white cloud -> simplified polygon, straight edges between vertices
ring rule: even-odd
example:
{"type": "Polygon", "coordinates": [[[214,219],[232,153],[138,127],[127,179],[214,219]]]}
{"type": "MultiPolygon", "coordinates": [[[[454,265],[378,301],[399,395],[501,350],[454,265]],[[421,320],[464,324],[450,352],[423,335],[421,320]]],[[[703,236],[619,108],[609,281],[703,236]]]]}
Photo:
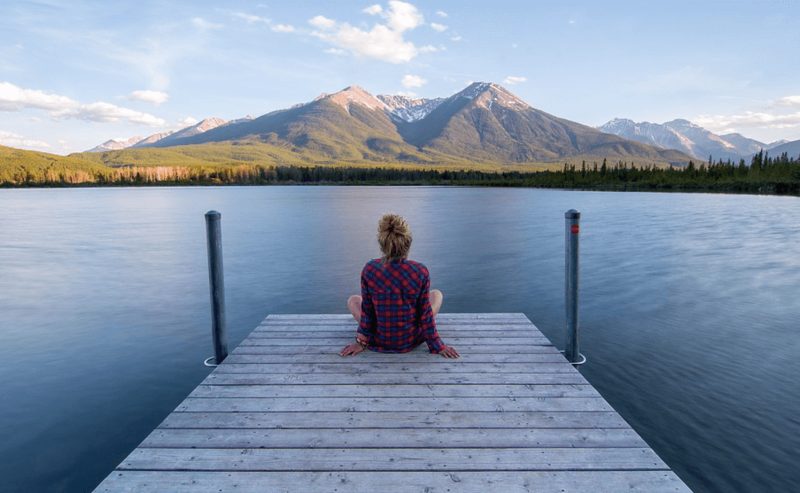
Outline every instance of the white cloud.
{"type": "Polygon", "coordinates": [[[437,10],[436,15],[443,18],[447,18],[448,16],[448,14],[442,11],[438,11],[437,10]]]}
{"type": "Polygon", "coordinates": [[[46,142],[38,140],[25,138],[24,136],[11,132],[0,130],[0,145],[16,148],[37,149],[49,149],[51,146],[46,142]]]}
{"type": "Polygon", "coordinates": [[[422,77],[408,74],[403,77],[401,82],[404,87],[409,88],[421,87],[427,83],[428,81],[422,77]]]}
{"type": "Polygon", "coordinates": [[[504,84],[508,84],[512,85],[518,83],[526,82],[528,78],[522,77],[513,76],[509,76],[504,80],[504,84]]]}
{"type": "Polygon", "coordinates": [[[388,13],[386,16],[388,19],[388,26],[397,32],[402,32],[419,26],[424,23],[423,15],[411,4],[400,1],[390,1],[388,13]]]}
{"type": "Polygon", "coordinates": [[[462,39],[462,37],[460,36],[456,36],[451,38],[451,41],[461,41],[462,39]]]}
{"type": "Polygon", "coordinates": [[[30,108],[47,110],[53,112],[60,112],[79,106],[79,103],[67,97],[53,94],[49,94],[38,90],[22,89],[8,82],[2,82],[0,85],[0,111],[17,112],[21,108],[30,108]]]}
{"type": "Polygon", "coordinates": [[[157,106],[168,101],[169,95],[165,92],[146,90],[139,90],[133,92],[128,96],[123,99],[134,101],[139,101],[151,103],[157,106]]]}
{"type": "Polygon", "coordinates": [[[209,22],[201,18],[193,18],[192,23],[196,26],[203,29],[221,29],[225,26],[209,22]]]}
{"type": "Polygon", "coordinates": [[[375,15],[380,14],[383,10],[380,4],[375,4],[363,10],[363,12],[368,14],[371,15],[375,15]]]}
{"type": "Polygon", "coordinates": [[[308,21],[311,25],[320,29],[327,30],[331,30],[336,27],[336,21],[331,19],[325,18],[324,16],[318,15],[308,21]]]}
{"type": "Polygon", "coordinates": [[[783,107],[789,107],[800,108],[800,95],[796,95],[794,96],[788,96],[775,100],[771,102],[772,106],[783,107]]]}
{"type": "Polygon", "coordinates": [[[404,41],[401,34],[382,25],[376,25],[369,33],[344,23],[333,36],[320,36],[321,38],[341,48],[349,50],[357,56],[379,59],[393,63],[400,63],[410,61],[420,52],[411,42],[404,41]]]}
{"type": "Polygon", "coordinates": [[[430,26],[435,30],[442,32],[448,29],[448,26],[436,23],[431,23],[430,26]]]}
{"type": "Polygon", "coordinates": [[[373,5],[363,10],[364,13],[385,19],[385,23],[377,23],[369,30],[354,26],[346,22],[341,22],[318,15],[309,20],[309,24],[318,30],[310,32],[312,35],[334,46],[334,49],[325,50],[326,53],[341,54],[343,49],[358,57],[371,58],[393,63],[401,63],[408,62],[419,54],[438,50],[432,46],[418,48],[411,42],[404,39],[403,33],[424,24],[424,18],[414,5],[400,1],[389,1],[387,9],[378,4],[373,5]]]}
{"type": "MultiPolygon", "coordinates": [[[[245,20],[249,24],[257,23],[258,22],[270,25],[273,21],[269,18],[251,14],[239,12],[232,14],[238,18],[245,20]]],[[[271,27],[271,30],[275,32],[294,32],[295,28],[292,25],[278,24],[271,27]]]]}
{"type": "Polygon", "coordinates": [[[346,55],[348,52],[345,50],[337,48],[330,48],[323,51],[326,53],[337,55],[346,55]]]}
{"type": "Polygon", "coordinates": [[[742,128],[777,129],[795,128],[800,126],[800,112],[779,115],[763,112],[746,111],[742,114],[736,115],[702,115],[692,120],[692,122],[714,133],[728,133],[737,131],[742,128]]]}
{"type": "Polygon", "coordinates": [[[166,121],[149,114],[117,106],[109,103],[101,102],[94,103],[83,105],[76,109],[57,116],[64,118],[105,123],[119,123],[123,120],[127,120],[132,123],[154,127],[162,127],[166,126],[166,121]]]}
{"type": "Polygon", "coordinates": [[[761,130],[775,130],[800,128],[800,109],[800,95],[790,95],[767,102],[762,108],[744,111],[738,114],[728,115],[701,115],[690,121],[712,132],[719,134],[724,134],[736,132],[757,132],[761,130]]]}
{"type": "Polygon", "coordinates": [[[268,24],[272,21],[268,18],[262,17],[255,15],[239,12],[235,13],[234,12],[234,16],[245,20],[249,24],[257,22],[262,22],[268,24]]]}
{"type": "Polygon", "coordinates": [[[125,108],[119,107],[109,103],[100,102],[89,104],[82,104],[68,97],[52,94],[48,94],[38,90],[23,89],[4,81],[0,86],[0,111],[16,112],[23,108],[47,110],[52,119],[62,118],[111,123],[117,123],[124,119],[133,123],[156,127],[161,127],[165,125],[165,121],[152,115],[125,108]]]}

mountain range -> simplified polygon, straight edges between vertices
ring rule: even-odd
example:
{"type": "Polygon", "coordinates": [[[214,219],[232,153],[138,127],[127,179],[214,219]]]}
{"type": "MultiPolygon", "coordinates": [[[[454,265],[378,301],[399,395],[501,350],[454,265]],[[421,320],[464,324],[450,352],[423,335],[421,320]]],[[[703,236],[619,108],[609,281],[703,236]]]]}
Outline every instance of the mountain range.
{"type": "MultiPolygon", "coordinates": [[[[629,119],[615,119],[597,128],[601,131],[661,148],[679,150],[696,158],[705,161],[711,156],[714,161],[731,159],[737,161],[743,158],[747,159],[762,150],[768,151],[788,143],[780,141],[769,144],[745,137],[737,133],[717,135],[684,119],[678,119],[661,124],[657,124],[646,122],[637,123],[629,119]]],[[[796,141],[794,147],[800,148],[800,141],[796,141]]]]}
{"type": "MultiPolygon", "coordinates": [[[[591,127],[554,116],[534,108],[498,84],[476,82],[450,97],[431,99],[381,95],[375,97],[357,85],[332,94],[323,94],[311,101],[260,116],[227,122],[217,118],[211,118],[174,133],[159,134],[134,142],[126,148],[160,148],[206,144],[255,145],[275,157],[276,164],[346,164],[387,163],[428,165],[470,163],[509,166],[528,163],[589,162],[602,160],[665,164],[686,165],[692,157],[679,151],[657,147],[603,132],[591,127]]],[[[112,150],[114,144],[107,143],[92,150],[96,152],[125,152],[112,150]]]]}
{"type": "Polygon", "coordinates": [[[100,152],[125,149],[146,147],[157,142],[162,146],[167,145],[182,145],[181,139],[199,134],[222,125],[233,124],[252,119],[250,116],[241,119],[228,122],[218,118],[211,118],[205,119],[197,123],[183,128],[177,131],[172,131],[154,134],[146,138],[138,137],[133,137],[125,141],[110,140],[85,152],[100,152]]]}

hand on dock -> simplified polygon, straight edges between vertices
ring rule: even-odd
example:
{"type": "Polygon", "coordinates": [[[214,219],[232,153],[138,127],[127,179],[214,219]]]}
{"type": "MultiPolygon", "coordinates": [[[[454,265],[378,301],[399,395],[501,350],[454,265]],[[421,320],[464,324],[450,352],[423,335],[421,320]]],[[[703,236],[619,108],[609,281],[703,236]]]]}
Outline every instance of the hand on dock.
{"type": "Polygon", "coordinates": [[[358,343],[354,343],[347,346],[340,352],[340,356],[351,356],[360,353],[365,349],[358,343]]]}
{"type": "Polygon", "coordinates": [[[449,358],[459,358],[460,356],[456,350],[455,349],[455,348],[448,346],[446,346],[438,353],[444,357],[449,358]]]}

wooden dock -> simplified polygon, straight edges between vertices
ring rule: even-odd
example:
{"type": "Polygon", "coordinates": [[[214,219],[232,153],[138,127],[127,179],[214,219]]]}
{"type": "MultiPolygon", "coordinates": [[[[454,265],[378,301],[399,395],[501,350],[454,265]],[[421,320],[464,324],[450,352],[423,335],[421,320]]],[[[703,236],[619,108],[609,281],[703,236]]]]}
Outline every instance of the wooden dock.
{"type": "Polygon", "coordinates": [[[344,359],[337,351],[354,341],[356,324],[350,315],[271,315],[217,368],[95,489],[95,493],[140,492],[333,492],[442,493],[446,492],[517,493],[691,492],[684,484],[523,314],[438,314],[437,327],[444,342],[457,348],[462,358],[453,361],[428,353],[425,345],[407,354],[383,354],[367,351],[344,359]]]}

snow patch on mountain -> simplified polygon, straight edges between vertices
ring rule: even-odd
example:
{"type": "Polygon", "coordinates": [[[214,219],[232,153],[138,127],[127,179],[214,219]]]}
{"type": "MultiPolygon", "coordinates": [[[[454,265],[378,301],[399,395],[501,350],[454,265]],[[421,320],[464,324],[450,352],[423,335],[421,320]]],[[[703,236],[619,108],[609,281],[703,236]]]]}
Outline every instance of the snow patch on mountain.
{"type": "Polygon", "coordinates": [[[427,98],[412,98],[401,95],[379,95],[375,97],[382,102],[386,107],[387,113],[396,118],[405,122],[412,123],[423,119],[440,105],[446,98],[425,99],[427,98]]]}
{"type": "Polygon", "coordinates": [[[477,82],[472,84],[460,92],[457,96],[472,100],[477,97],[490,87],[490,83],[477,82]]]}

